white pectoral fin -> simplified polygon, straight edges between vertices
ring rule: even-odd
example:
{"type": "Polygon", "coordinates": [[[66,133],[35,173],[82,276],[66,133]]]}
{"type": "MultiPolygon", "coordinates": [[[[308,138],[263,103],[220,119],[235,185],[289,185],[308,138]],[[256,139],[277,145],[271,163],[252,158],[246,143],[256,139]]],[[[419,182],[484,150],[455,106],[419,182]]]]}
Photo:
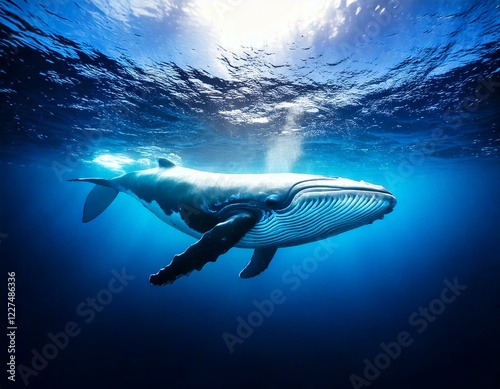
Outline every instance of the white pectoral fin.
{"type": "Polygon", "coordinates": [[[118,193],[117,189],[105,186],[96,185],[91,191],[87,197],[84,207],[82,223],[86,223],[94,219],[102,213],[113,201],[116,197],[118,193]]]}
{"type": "Polygon", "coordinates": [[[277,247],[271,246],[272,247],[267,247],[255,249],[254,253],[250,261],[244,269],[240,272],[239,277],[242,278],[249,278],[254,277],[258,275],[268,268],[269,264],[277,251],[277,247]]]}

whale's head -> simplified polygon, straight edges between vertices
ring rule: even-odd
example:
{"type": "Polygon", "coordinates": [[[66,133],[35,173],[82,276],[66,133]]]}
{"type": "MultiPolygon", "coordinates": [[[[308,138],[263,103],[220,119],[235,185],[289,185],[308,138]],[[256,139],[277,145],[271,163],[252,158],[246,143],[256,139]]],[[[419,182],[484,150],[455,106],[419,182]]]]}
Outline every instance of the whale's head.
{"type": "Polygon", "coordinates": [[[395,196],[382,186],[338,177],[325,177],[318,176],[299,180],[288,186],[287,190],[277,190],[272,193],[267,193],[260,205],[262,212],[261,222],[244,238],[253,244],[259,241],[263,246],[277,243],[269,241],[266,237],[280,236],[279,246],[287,246],[305,243],[329,237],[381,219],[393,210],[397,202],[395,196]],[[267,232],[280,230],[281,234],[270,234],[267,232]]]}
{"type": "MultiPolygon", "coordinates": [[[[373,216],[382,216],[392,211],[396,204],[396,200],[395,196],[382,186],[372,184],[362,181],[356,181],[344,178],[336,177],[320,177],[310,179],[302,180],[291,186],[288,192],[281,200],[287,205],[285,209],[289,212],[294,213],[309,207],[325,212],[334,213],[341,219],[347,221],[353,221],[355,218],[373,216]]],[[[271,196],[266,200],[268,204],[279,204],[278,197],[271,196]]]]}

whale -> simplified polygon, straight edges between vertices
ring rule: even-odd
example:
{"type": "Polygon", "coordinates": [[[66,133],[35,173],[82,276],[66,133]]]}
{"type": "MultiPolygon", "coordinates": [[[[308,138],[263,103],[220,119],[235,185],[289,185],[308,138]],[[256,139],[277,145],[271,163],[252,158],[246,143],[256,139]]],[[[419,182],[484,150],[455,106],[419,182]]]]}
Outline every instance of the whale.
{"type": "Polygon", "coordinates": [[[292,173],[230,174],[201,171],[179,166],[167,159],[161,158],[158,162],[158,167],[124,174],[111,179],[97,178],[75,178],[67,181],[96,184],[85,200],[82,222],[88,223],[104,212],[120,192],[130,195],[164,222],[182,232],[195,238],[196,242],[181,253],[174,256],[170,263],[149,278],[150,283],[156,286],[170,284],[181,277],[201,269],[209,262],[215,262],[218,257],[234,247],[253,249],[253,256],[239,275],[242,279],[254,277],[267,269],[278,248],[296,246],[328,238],[381,219],[393,210],[397,202],[395,196],[382,186],[339,177],[292,173]]]}

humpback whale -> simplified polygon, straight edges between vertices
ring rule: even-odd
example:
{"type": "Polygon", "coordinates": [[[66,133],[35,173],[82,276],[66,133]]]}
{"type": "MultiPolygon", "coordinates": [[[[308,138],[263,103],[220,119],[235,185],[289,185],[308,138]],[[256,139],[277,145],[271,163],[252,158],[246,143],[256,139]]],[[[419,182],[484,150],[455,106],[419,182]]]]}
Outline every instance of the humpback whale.
{"type": "Polygon", "coordinates": [[[166,159],[159,159],[159,167],[128,173],[111,179],[95,178],[79,178],[68,180],[95,184],[84,203],[83,222],[87,223],[101,214],[113,201],[119,192],[123,192],[135,198],[162,220],[177,229],[194,237],[197,241],[180,254],[176,255],[169,264],[150,277],[150,282],[157,286],[169,284],[184,275],[188,275],[194,270],[200,270],[207,262],[215,262],[217,258],[233,247],[255,249],[250,261],[239,275],[242,279],[257,276],[268,267],[278,248],[304,244],[327,238],[372,222],[391,212],[397,203],[395,197],[383,186],[337,177],[290,173],[260,174],[225,174],[200,171],[178,166],[166,159]]]}

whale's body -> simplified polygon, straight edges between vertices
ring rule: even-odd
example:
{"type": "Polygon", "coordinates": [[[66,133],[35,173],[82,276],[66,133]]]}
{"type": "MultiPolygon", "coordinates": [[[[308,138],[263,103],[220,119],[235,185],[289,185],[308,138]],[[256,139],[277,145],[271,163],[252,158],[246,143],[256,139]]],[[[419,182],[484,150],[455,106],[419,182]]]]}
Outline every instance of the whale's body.
{"type": "Polygon", "coordinates": [[[266,269],[278,248],[299,245],[327,238],[380,219],[395,207],[396,198],[382,186],[335,177],[288,173],[282,174],[226,174],[205,172],[177,166],[162,158],[157,168],[133,172],[107,180],[91,178],[77,179],[70,181],[83,181],[97,184],[88,196],[84,210],[83,221],[88,223],[104,211],[120,191],[131,195],[166,223],[199,240],[180,255],[176,255],[171,263],[150,279],[153,284],[158,285],[169,283],[195,269],[199,270],[207,261],[213,261],[232,247],[254,248],[255,252],[249,264],[239,275],[245,279],[254,276],[266,269]]]}

